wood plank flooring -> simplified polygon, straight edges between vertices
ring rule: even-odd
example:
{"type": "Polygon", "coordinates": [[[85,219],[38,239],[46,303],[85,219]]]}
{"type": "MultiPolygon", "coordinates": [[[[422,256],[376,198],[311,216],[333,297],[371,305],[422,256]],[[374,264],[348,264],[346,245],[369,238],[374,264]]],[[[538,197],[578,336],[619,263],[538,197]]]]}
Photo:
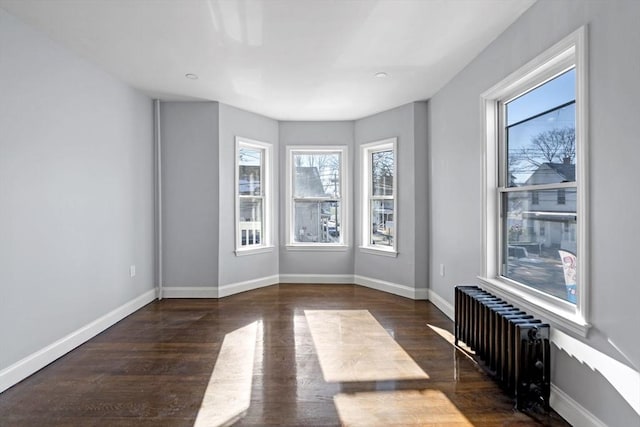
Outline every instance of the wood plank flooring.
{"type": "MultiPolygon", "coordinates": [[[[426,324],[452,332],[453,323],[429,302],[410,300],[354,285],[286,285],[273,286],[220,299],[173,299],[153,302],[35,374],[0,395],[0,426],[193,426],[198,417],[198,425],[208,425],[198,415],[205,396],[205,407],[213,390],[207,388],[209,382],[231,393],[234,387],[222,387],[223,380],[210,381],[225,337],[255,323],[255,350],[249,409],[228,418],[238,426],[283,426],[386,425],[561,426],[569,425],[556,414],[524,414],[513,409],[513,401],[470,359],[426,324]],[[324,379],[304,310],[367,310],[428,376],[424,379],[341,382],[328,382],[324,379]]],[[[216,378],[226,369],[234,369],[233,359],[216,370],[216,378]]],[[[236,347],[240,360],[243,349],[236,347]]]]}

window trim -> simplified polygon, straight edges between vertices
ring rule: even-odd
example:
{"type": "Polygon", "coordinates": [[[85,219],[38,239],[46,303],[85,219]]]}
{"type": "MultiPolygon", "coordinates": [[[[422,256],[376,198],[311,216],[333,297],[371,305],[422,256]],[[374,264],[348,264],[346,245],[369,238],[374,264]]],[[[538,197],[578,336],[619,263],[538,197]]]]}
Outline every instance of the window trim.
{"type": "Polygon", "coordinates": [[[361,222],[362,226],[360,236],[360,244],[359,248],[361,252],[376,255],[397,257],[398,251],[397,252],[398,245],[397,241],[398,235],[398,196],[397,177],[398,173],[397,160],[397,137],[393,137],[360,145],[361,179],[361,222]],[[393,153],[394,159],[393,196],[389,199],[394,201],[394,211],[395,233],[392,247],[376,246],[370,243],[370,232],[372,228],[370,210],[370,204],[372,200],[372,169],[370,163],[370,157],[373,153],[383,151],[388,151],[390,148],[393,153]]]}
{"type": "Polygon", "coordinates": [[[288,145],[286,148],[286,195],[285,220],[285,248],[288,250],[299,250],[304,251],[313,250],[326,251],[346,249],[350,246],[349,241],[350,219],[349,192],[349,184],[347,172],[348,156],[348,145],[288,145]],[[323,153],[340,153],[341,158],[340,171],[341,176],[340,185],[340,215],[342,223],[340,233],[341,243],[299,242],[293,242],[294,231],[293,210],[295,206],[293,202],[293,172],[292,167],[294,154],[301,153],[306,153],[310,154],[323,153]]]}
{"type": "MultiPolygon", "coordinates": [[[[481,118],[483,141],[483,190],[482,271],[478,278],[490,291],[519,305],[538,316],[549,320],[565,329],[586,337],[591,326],[589,322],[589,260],[590,256],[588,234],[589,215],[588,206],[588,111],[587,28],[583,26],[492,87],[481,95],[481,118]],[[500,162],[505,158],[499,142],[504,131],[499,124],[501,120],[499,103],[508,101],[519,95],[540,85],[574,66],[576,71],[576,181],[567,185],[577,187],[577,226],[578,284],[577,301],[575,305],[518,283],[500,275],[501,245],[499,174],[500,162]]],[[[545,186],[535,186],[535,190],[542,190],[545,186]]]]}
{"type": "Polygon", "coordinates": [[[241,256],[252,255],[261,253],[272,252],[274,247],[273,242],[274,219],[272,195],[273,193],[273,144],[255,140],[239,136],[235,136],[235,157],[234,162],[235,172],[234,187],[235,209],[234,227],[235,229],[235,256],[241,256]],[[264,156],[261,169],[263,193],[262,197],[263,203],[263,217],[264,229],[261,244],[248,247],[241,246],[241,241],[239,224],[240,214],[239,173],[239,152],[242,147],[263,150],[264,156]]]}

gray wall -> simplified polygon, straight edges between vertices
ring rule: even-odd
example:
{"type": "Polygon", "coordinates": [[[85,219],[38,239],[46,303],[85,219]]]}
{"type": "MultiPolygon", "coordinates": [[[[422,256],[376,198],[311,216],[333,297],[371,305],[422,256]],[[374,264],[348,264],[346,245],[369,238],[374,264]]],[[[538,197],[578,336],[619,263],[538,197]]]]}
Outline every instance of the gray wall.
{"type": "Polygon", "coordinates": [[[151,100],[67,51],[0,10],[0,263],[0,370],[60,339],[153,288],[153,129],[151,100]],[[137,276],[130,279],[128,267],[134,263],[137,268],[137,276]]]}
{"type": "Polygon", "coordinates": [[[346,251],[293,251],[286,248],[285,224],[286,194],[286,145],[348,145],[348,166],[347,170],[350,202],[352,206],[354,202],[352,189],[354,184],[353,166],[356,153],[354,153],[354,121],[341,121],[339,122],[280,122],[280,171],[280,213],[280,240],[282,244],[280,250],[280,274],[353,274],[353,256],[354,232],[353,213],[350,211],[350,228],[348,237],[351,245],[346,251]]]}
{"type": "MultiPolygon", "coordinates": [[[[358,275],[416,288],[426,288],[427,280],[427,198],[428,190],[427,173],[428,169],[427,148],[427,102],[415,102],[359,120],[355,124],[355,138],[357,155],[362,144],[373,142],[388,138],[397,137],[397,183],[398,195],[397,246],[398,256],[394,258],[356,251],[354,273],[358,275]]],[[[359,203],[356,207],[356,231],[361,229],[361,208],[359,203]]],[[[361,164],[357,160],[354,168],[356,176],[360,176],[361,164]]],[[[360,182],[355,186],[356,200],[360,200],[360,182]]],[[[357,246],[361,243],[358,237],[357,246]]]]}
{"type": "Polygon", "coordinates": [[[219,104],[219,198],[220,202],[219,219],[219,286],[277,275],[279,260],[278,245],[279,182],[278,133],[278,122],[272,119],[235,108],[224,104],[219,104]],[[273,234],[274,248],[272,252],[240,256],[235,255],[235,136],[238,136],[273,144],[273,171],[274,187],[273,201],[275,213],[273,234]]]}
{"type": "Polygon", "coordinates": [[[428,264],[429,228],[428,206],[429,194],[429,171],[428,128],[428,102],[417,102],[413,104],[414,136],[414,149],[413,168],[415,192],[414,197],[415,222],[413,225],[415,237],[414,244],[415,273],[414,280],[416,289],[428,289],[429,262],[428,264]]]}
{"type": "MultiPolygon", "coordinates": [[[[640,229],[640,201],[632,188],[637,179],[637,163],[640,156],[637,127],[640,95],[640,55],[636,52],[640,42],[640,1],[560,1],[540,0],[430,101],[431,199],[430,209],[431,225],[430,285],[432,290],[452,304],[454,284],[473,282],[481,270],[481,158],[480,94],[580,26],[588,23],[589,52],[590,166],[589,174],[590,188],[591,299],[590,303],[592,328],[585,342],[596,349],[638,369],[640,362],[637,327],[640,322],[638,274],[636,270],[640,229]],[[438,267],[443,262],[447,267],[445,278],[438,275],[438,267]],[[608,338],[628,356],[628,361],[609,343],[608,338]]],[[[600,375],[562,352],[555,352],[552,379],[555,384],[608,425],[625,426],[638,416],[600,375]]]]}
{"type": "Polygon", "coordinates": [[[215,102],[162,102],[160,115],[162,148],[162,173],[163,285],[167,287],[218,287],[218,214],[219,210],[218,179],[218,120],[219,104],[215,102]]]}

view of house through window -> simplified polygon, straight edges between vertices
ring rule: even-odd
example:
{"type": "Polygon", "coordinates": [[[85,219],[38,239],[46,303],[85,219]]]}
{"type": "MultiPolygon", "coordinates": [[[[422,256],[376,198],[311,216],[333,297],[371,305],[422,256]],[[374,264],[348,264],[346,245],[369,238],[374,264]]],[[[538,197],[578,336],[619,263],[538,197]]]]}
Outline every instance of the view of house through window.
{"type": "Polygon", "coordinates": [[[394,252],[397,244],[396,219],[396,165],[395,148],[396,138],[361,145],[361,151],[363,192],[362,207],[363,217],[362,246],[371,249],[375,249],[394,252]]]}
{"type": "Polygon", "coordinates": [[[381,151],[376,151],[372,152],[370,157],[371,165],[371,194],[369,207],[371,219],[371,244],[393,247],[393,241],[395,234],[395,220],[394,215],[395,211],[394,190],[393,182],[395,173],[394,170],[394,154],[392,149],[384,149],[381,151]]]}
{"type": "Polygon", "coordinates": [[[504,184],[500,186],[502,213],[502,275],[523,284],[572,303],[576,303],[576,254],[577,250],[576,233],[577,211],[576,156],[576,118],[575,69],[571,68],[543,84],[503,104],[504,130],[502,173],[504,184]]]}
{"type": "Polygon", "coordinates": [[[343,239],[342,227],[343,217],[342,187],[343,183],[342,171],[343,149],[312,150],[301,149],[291,151],[292,182],[291,187],[292,229],[290,239],[291,243],[328,244],[343,244],[343,239]]]}
{"type": "Polygon", "coordinates": [[[265,245],[267,206],[266,183],[266,169],[268,153],[266,144],[251,142],[239,139],[237,144],[237,241],[236,248],[241,249],[249,249],[265,245]]]}

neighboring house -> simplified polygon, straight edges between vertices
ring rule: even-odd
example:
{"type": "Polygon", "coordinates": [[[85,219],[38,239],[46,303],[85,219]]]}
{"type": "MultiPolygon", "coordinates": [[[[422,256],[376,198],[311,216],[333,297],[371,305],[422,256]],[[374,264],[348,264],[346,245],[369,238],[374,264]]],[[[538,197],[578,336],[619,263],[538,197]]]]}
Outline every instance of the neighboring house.
{"type": "Polygon", "coordinates": [[[239,168],[239,180],[238,178],[239,191],[241,195],[259,195],[261,192],[261,172],[260,170],[261,166],[257,165],[240,165],[239,168]]]}
{"type": "MultiPolygon", "coordinates": [[[[576,253],[576,193],[573,188],[562,189],[542,190],[529,192],[527,201],[522,200],[522,232],[526,234],[528,241],[538,243],[547,248],[555,248],[567,250],[576,253]]],[[[575,165],[568,160],[563,163],[543,163],[538,168],[523,185],[536,185],[575,181],[575,165]]]]}
{"type": "Polygon", "coordinates": [[[239,194],[246,196],[257,196],[254,198],[243,198],[239,205],[239,224],[241,240],[240,245],[245,246],[260,245],[262,240],[263,227],[262,218],[263,212],[262,207],[261,166],[257,165],[240,165],[238,178],[239,194]]]}
{"type": "MultiPolygon", "coordinates": [[[[396,234],[395,229],[395,203],[393,200],[377,199],[371,211],[372,219],[371,217],[372,233],[372,243],[378,245],[393,246],[393,239],[396,234]]],[[[384,174],[374,178],[373,182],[374,196],[393,196],[393,190],[394,178],[392,174],[384,174]]]]}
{"type": "Polygon", "coordinates": [[[330,195],[326,193],[320,175],[318,168],[314,166],[296,166],[295,189],[295,197],[329,197],[330,195]]]}
{"type": "Polygon", "coordinates": [[[301,199],[308,198],[308,201],[297,200],[294,209],[295,214],[296,242],[318,242],[323,243],[335,241],[339,234],[335,213],[336,201],[331,199],[333,194],[326,192],[319,171],[317,167],[297,166],[294,187],[294,197],[301,199]]]}

